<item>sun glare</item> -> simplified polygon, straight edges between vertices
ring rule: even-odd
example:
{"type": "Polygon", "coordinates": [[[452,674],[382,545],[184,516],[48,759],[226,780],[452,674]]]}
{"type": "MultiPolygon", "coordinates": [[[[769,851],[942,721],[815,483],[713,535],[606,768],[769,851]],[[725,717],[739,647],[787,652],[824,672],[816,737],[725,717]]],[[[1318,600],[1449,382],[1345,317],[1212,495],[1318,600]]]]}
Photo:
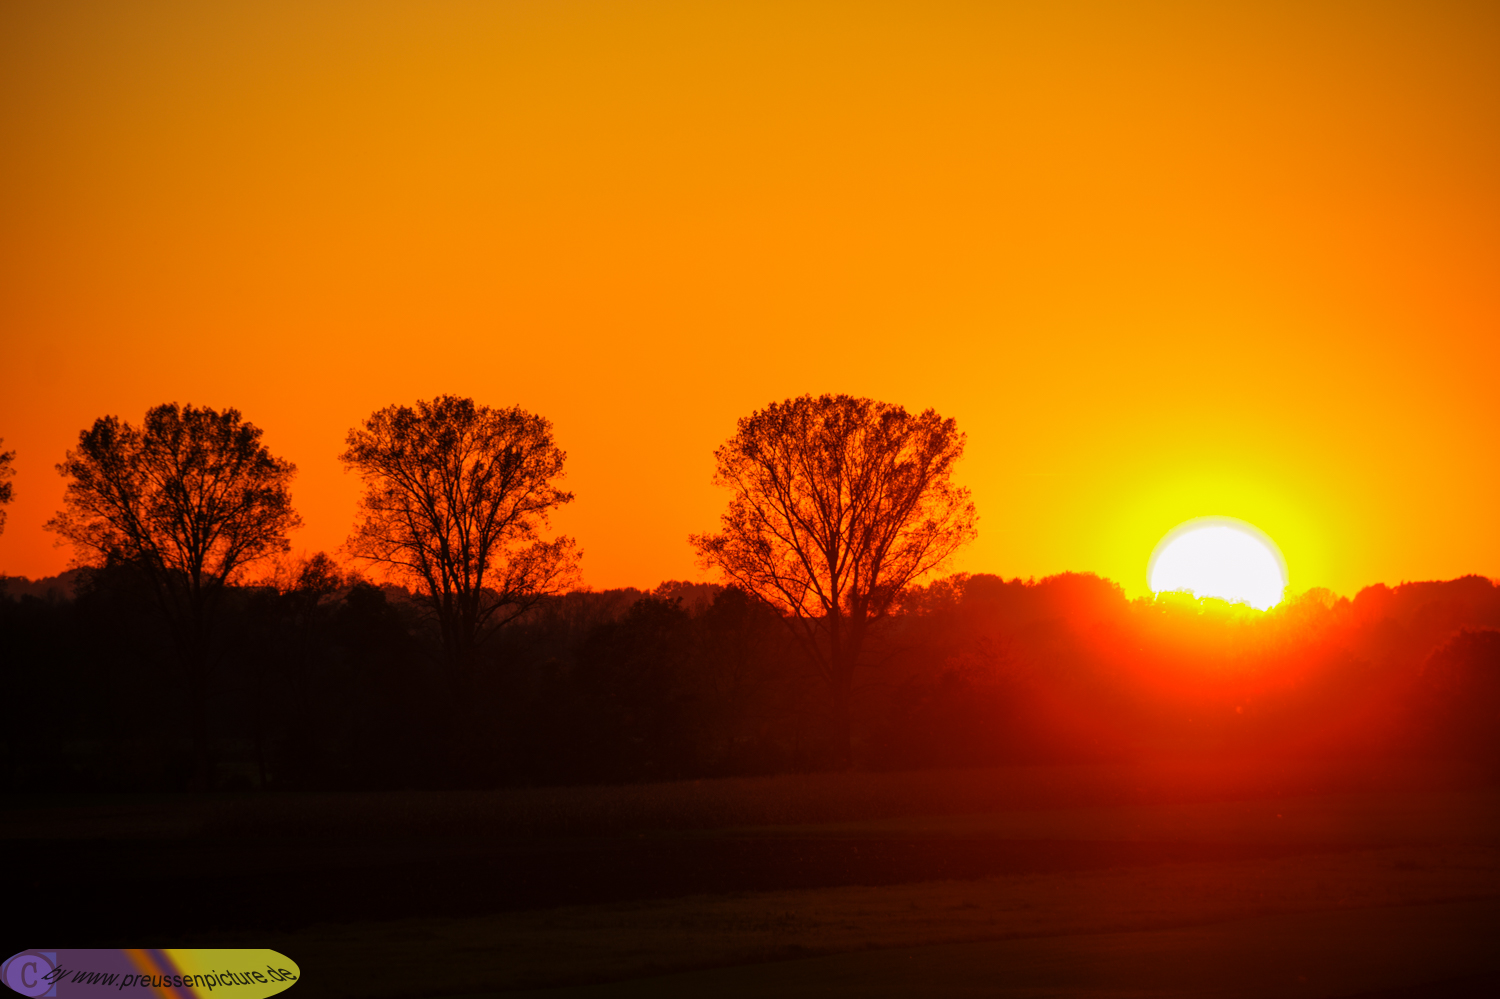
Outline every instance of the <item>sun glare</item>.
{"type": "Polygon", "coordinates": [[[1154,593],[1188,591],[1198,597],[1210,597],[1247,604],[1261,610],[1269,609],[1281,600],[1288,581],[1285,561],[1274,541],[1251,524],[1228,517],[1205,517],[1186,522],[1167,534],[1156,547],[1151,558],[1148,574],[1150,588],[1154,593]]]}

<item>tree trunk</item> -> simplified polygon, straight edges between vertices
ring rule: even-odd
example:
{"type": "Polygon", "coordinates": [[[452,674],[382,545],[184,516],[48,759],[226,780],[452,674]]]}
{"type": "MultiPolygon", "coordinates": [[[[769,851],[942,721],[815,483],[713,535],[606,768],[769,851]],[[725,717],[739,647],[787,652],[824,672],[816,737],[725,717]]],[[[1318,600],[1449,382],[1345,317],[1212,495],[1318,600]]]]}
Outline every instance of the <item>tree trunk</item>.
{"type": "Polygon", "coordinates": [[[193,767],[188,790],[199,791],[211,791],[215,779],[211,731],[207,714],[207,699],[211,652],[208,634],[207,610],[200,593],[192,593],[189,598],[190,619],[185,626],[184,647],[180,653],[187,679],[189,695],[189,710],[192,716],[193,767]]]}
{"type": "Polygon", "coordinates": [[[849,677],[846,675],[835,679],[833,690],[832,716],[830,720],[830,733],[832,740],[833,765],[836,770],[846,771],[853,768],[849,677]]]}
{"type": "Polygon", "coordinates": [[[861,656],[868,623],[863,617],[863,608],[858,607],[847,613],[841,608],[836,607],[830,617],[830,662],[833,678],[833,715],[831,729],[834,740],[834,762],[840,770],[851,770],[854,766],[852,739],[852,700],[854,676],[861,656]]]}
{"type": "Polygon", "coordinates": [[[477,722],[474,689],[475,657],[458,628],[449,629],[451,646],[444,657],[448,660],[451,706],[446,733],[446,752],[448,772],[444,783],[449,786],[466,786],[471,784],[475,770],[475,748],[474,729],[477,722]]]}
{"type": "Polygon", "coordinates": [[[192,716],[193,767],[188,789],[194,791],[207,791],[212,789],[213,773],[208,722],[206,715],[206,671],[201,662],[190,662],[189,697],[189,710],[192,716]]]}

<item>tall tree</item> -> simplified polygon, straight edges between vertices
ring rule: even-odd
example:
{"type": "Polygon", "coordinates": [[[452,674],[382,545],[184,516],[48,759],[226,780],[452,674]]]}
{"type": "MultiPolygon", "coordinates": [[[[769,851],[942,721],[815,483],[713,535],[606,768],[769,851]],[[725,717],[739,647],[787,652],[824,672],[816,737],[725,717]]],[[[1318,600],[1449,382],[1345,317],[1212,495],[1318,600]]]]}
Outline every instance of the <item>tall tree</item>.
{"type": "Polygon", "coordinates": [[[951,474],[966,442],[953,421],[928,410],[914,417],[898,406],[844,395],[805,396],[773,404],[740,420],[736,434],[716,451],[716,483],[735,491],[718,533],[690,537],[703,563],[779,610],[822,675],[830,693],[831,737],[838,764],[851,764],[850,704],[855,671],[873,626],[885,617],[904,587],[941,566],[976,534],[976,513],[967,490],[951,483],[951,474]]]}
{"type": "Polygon", "coordinates": [[[110,415],[95,421],[57,468],[67,481],[63,509],[45,525],[72,544],[78,564],[99,567],[109,564],[130,566],[146,580],[169,627],[175,656],[190,700],[197,783],[209,781],[209,729],[205,713],[210,669],[216,656],[213,640],[217,614],[225,589],[247,565],[288,549],[287,533],[302,523],[292,507],[288,487],[296,466],[272,455],[261,442],[261,431],[232,408],[221,411],[172,403],[151,408],[139,428],[110,415]]]}
{"type": "MultiPolygon", "coordinates": [[[[6,522],[7,512],[4,508],[13,499],[13,485],[9,480],[14,474],[12,463],[15,457],[15,452],[0,450],[0,533],[2,533],[6,522]]],[[[0,439],[0,445],[3,445],[3,439],[0,439]]]]}
{"type": "Polygon", "coordinates": [[[390,406],[377,411],[349,433],[341,460],[360,473],[365,485],[358,522],[346,548],[353,556],[387,567],[413,585],[437,624],[452,693],[461,705],[470,691],[478,652],[492,634],[550,594],[576,582],[580,553],[572,537],[542,538],[552,511],[574,498],[557,486],[567,455],[554,443],[550,421],[517,408],[493,409],[465,398],[446,395],[410,406],[390,406]]]}

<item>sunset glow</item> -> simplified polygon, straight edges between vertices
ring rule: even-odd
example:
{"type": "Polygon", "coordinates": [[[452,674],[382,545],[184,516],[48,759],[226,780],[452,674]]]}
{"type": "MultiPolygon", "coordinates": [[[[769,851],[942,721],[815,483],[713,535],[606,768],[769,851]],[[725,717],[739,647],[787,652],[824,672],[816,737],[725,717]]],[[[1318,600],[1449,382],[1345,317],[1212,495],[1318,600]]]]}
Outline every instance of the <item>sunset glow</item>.
{"type": "Polygon", "coordinates": [[[1278,548],[1270,538],[1251,525],[1231,518],[1209,517],[1188,522],[1168,534],[1153,553],[1149,571],[1150,588],[1155,592],[1190,592],[1198,597],[1210,597],[1249,605],[1261,610],[1269,609],[1281,600],[1287,584],[1286,566],[1278,548]]]}
{"type": "Polygon", "coordinates": [[[616,995],[1500,995],[1500,198],[1500,2],[640,0],[7,0],[0,9],[0,786],[27,951],[0,960],[0,984],[75,999],[83,986],[262,999],[296,982],[305,996],[616,995]],[[236,943],[280,951],[60,950],[76,941],[236,943]]]}
{"type": "Polygon", "coordinates": [[[845,392],[953,416],[970,441],[958,475],[980,510],[980,536],[952,568],[1021,577],[1093,570],[1144,596],[1144,553],[1172,526],[1205,510],[1234,509],[1276,537],[1304,584],[1351,595],[1370,583],[1500,573],[1499,463],[1478,459],[1498,430],[1489,382],[1499,360],[1499,8],[1492,5],[791,4],[377,4],[361,14],[332,4],[13,4],[0,11],[0,123],[9,153],[0,164],[1,439],[17,455],[0,572],[40,577],[68,566],[43,524],[60,509],[62,453],[100,415],[134,419],[163,402],[239,408],[296,467],[297,551],[335,551],[353,529],[360,484],[336,461],[347,431],[375,409],[450,393],[551,419],[576,497],[556,526],[580,542],[584,579],[596,588],[702,577],[686,539],[717,524],[712,454],[746,412],[806,392],[845,392]]]}

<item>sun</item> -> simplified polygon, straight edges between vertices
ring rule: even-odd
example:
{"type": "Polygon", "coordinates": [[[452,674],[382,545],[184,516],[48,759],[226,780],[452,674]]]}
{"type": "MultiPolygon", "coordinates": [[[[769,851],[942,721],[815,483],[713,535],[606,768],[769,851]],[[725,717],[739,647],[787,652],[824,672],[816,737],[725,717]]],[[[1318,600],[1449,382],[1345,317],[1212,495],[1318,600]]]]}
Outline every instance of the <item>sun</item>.
{"type": "Polygon", "coordinates": [[[1189,591],[1198,597],[1213,597],[1266,610],[1280,602],[1288,582],[1285,560],[1273,539],[1249,523],[1231,517],[1203,517],[1185,522],[1172,530],[1156,545],[1149,562],[1148,585],[1153,592],[1189,591]]]}

